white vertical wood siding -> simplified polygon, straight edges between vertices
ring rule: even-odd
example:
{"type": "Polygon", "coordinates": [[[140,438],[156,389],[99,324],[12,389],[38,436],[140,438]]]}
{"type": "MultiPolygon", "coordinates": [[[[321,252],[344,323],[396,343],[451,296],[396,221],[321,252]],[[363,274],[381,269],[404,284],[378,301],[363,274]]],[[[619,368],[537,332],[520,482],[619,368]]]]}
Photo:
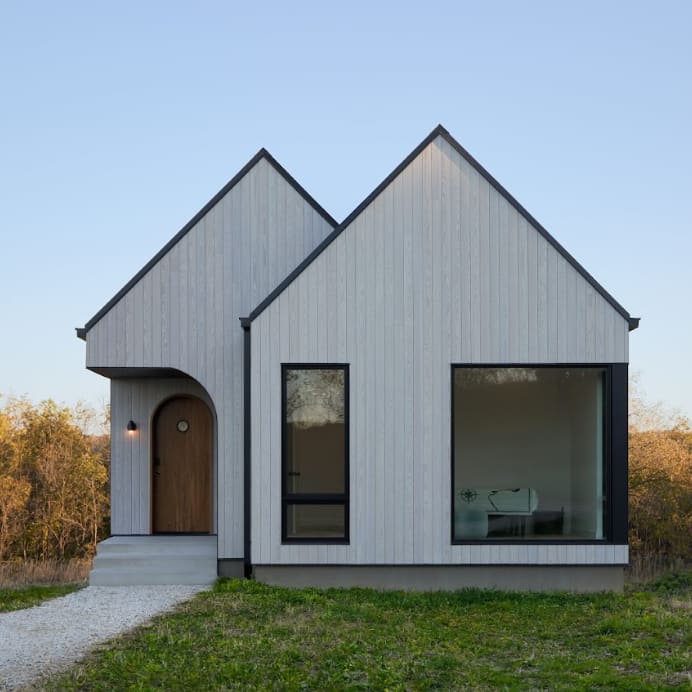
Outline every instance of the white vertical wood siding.
{"type": "MultiPolygon", "coordinates": [[[[222,559],[243,557],[243,335],[238,319],[248,314],[332,229],[328,222],[308,204],[271,164],[262,158],[176,245],[157,262],[87,334],[87,367],[155,367],[176,368],[198,381],[210,395],[217,413],[218,477],[217,490],[219,554],[222,559]]],[[[148,532],[149,513],[148,494],[143,494],[142,479],[130,474],[127,449],[116,448],[112,463],[114,478],[113,531],[148,532]]],[[[114,382],[113,435],[119,434],[116,422],[126,414],[116,409],[120,404],[118,384],[114,382]]],[[[132,390],[139,397],[149,385],[154,393],[158,386],[153,380],[132,390]]],[[[138,460],[148,453],[148,447],[141,447],[138,460]]]]}
{"type": "MultiPolygon", "coordinates": [[[[116,462],[111,464],[111,532],[115,535],[151,534],[150,513],[151,479],[152,419],[157,409],[165,400],[178,395],[192,395],[201,399],[214,411],[213,403],[202,387],[193,380],[186,378],[160,379],[156,378],[111,379],[111,457],[116,462]],[[137,432],[131,435],[125,430],[129,419],[137,423],[137,432]]],[[[214,523],[216,529],[216,506],[214,506],[214,523]]]]}
{"type": "Polygon", "coordinates": [[[450,545],[450,409],[451,363],[603,363],[628,361],[628,323],[546,240],[442,138],[436,138],[252,324],[252,559],[253,563],[451,564],[455,563],[562,564],[623,563],[628,548],[596,545],[460,546],[450,545]],[[294,362],[350,362],[350,416],[351,541],[349,546],[280,545],[281,448],[280,409],[280,364],[294,362]]]}

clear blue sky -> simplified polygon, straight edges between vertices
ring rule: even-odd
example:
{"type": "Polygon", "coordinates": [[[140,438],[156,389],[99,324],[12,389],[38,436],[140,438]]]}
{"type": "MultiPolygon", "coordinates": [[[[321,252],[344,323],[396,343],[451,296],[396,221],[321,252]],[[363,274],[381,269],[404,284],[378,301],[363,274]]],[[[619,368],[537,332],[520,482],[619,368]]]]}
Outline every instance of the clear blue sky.
{"type": "Polygon", "coordinates": [[[64,2],[4,2],[0,7],[0,294],[1,306],[0,393],[98,404],[107,399],[107,380],[84,370],[84,345],[73,332],[93,314],[263,145],[335,216],[341,220],[438,123],[442,123],[642,323],[631,336],[631,361],[649,398],[692,414],[692,39],[692,2],[366,2],[64,2]]]}

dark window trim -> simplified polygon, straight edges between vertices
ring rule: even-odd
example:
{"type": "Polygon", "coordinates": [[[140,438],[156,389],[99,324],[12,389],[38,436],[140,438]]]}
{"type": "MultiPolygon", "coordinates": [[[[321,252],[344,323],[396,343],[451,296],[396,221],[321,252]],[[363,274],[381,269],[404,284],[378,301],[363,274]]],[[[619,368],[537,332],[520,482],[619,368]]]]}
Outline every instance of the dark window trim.
{"type": "Polygon", "coordinates": [[[316,363],[281,363],[281,532],[282,544],[332,544],[341,545],[350,543],[350,375],[348,363],[316,363]],[[287,402],[286,370],[331,370],[344,370],[344,414],[345,436],[344,493],[329,494],[319,493],[303,494],[287,493],[287,428],[286,424],[287,402]],[[306,504],[344,505],[344,536],[340,538],[312,538],[308,537],[292,538],[287,536],[286,515],[288,506],[306,504]]]}
{"type": "Polygon", "coordinates": [[[609,500],[611,504],[611,536],[614,544],[623,545],[628,544],[628,363],[613,363],[610,367],[610,408],[607,413],[609,429],[611,458],[610,491],[609,500]]]}
{"type": "Polygon", "coordinates": [[[336,493],[332,494],[321,494],[317,493],[313,494],[307,493],[303,493],[299,494],[295,493],[285,493],[284,497],[288,503],[292,505],[309,504],[313,504],[317,505],[322,504],[344,504],[345,500],[345,494],[336,493]]]}
{"type": "Polygon", "coordinates": [[[451,363],[450,368],[450,499],[450,539],[452,545],[627,545],[627,363],[451,363]],[[468,369],[473,368],[526,368],[539,369],[600,368],[605,370],[604,393],[603,437],[604,453],[604,539],[572,539],[565,537],[558,539],[505,539],[501,538],[469,539],[456,539],[454,533],[455,479],[455,456],[454,433],[455,410],[454,403],[454,373],[456,369],[468,369]]]}

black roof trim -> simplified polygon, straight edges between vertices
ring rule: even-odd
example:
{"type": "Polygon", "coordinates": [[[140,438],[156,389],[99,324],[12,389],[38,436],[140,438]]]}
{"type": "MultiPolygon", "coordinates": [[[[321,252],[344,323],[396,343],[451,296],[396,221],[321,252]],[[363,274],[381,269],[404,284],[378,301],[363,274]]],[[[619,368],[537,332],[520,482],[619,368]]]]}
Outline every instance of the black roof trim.
{"type": "Polygon", "coordinates": [[[629,314],[596,280],[498,181],[474,158],[458,143],[442,125],[438,125],[373,191],[362,203],[357,206],[341,224],[296,267],[250,314],[249,318],[253,320],[259,316],[355,219],[427,146],[439,136],[444,139],[518,211],[596,290],[629,324],[630,330],[635,329],[638,324],[638,319],[635,325],[629,314]]]}
{"type": "Polygon", "coordinates": [[[629,317],[628,321],[629,323],[629,331],[633,331],[639,327],[640,319],[642,318],[636,317],[629,317]]]}
{"type": "Polygon", "coordinates": [[[263,158],[275,168],[275,169],[312,208],[324,218],[333,228],[339,224],[288,172],[265,148],[261,148],[230,181],[219,190],[202,208],[197,214],[191,218],[161,250],[148,261],[140,271],[136,274],[90,319],[86,322],[81,335],[78,328],[78,337],[85,339],[87,331],[97,322],[178,242],[263,158]]]}
{"type": "Polygon", "coordinates": [[[441,136],[471,165],[530,223],[538,230],[541,234],[563,257],[578,273],[582,275],[621,316],[629,322],[630,316],[627,310],[611,295],[605,289],[544,227],[478,162],[443,128],[439,126],[441,136]]]}
{"type": "Polygon", "coordinates": [[[346,228],[421,152],[429,144],[438,136],[443,128],[439,125],[370,193],[333,231],[249,314],[249,320],[253,320],[257,317],[295,280],[346,228]]]}
{"type": "Polygon", "coordinates": [[[84,328],[77,327],[75,328],[76,334],[76,336],[80,339],[86,341],[86,329],[84,328]]]}
{"type": "Polygon", "coordinates": [[[107,367],[88,366],[87,369],[93,372],[110,379],[129,378],[188,378],[191,377],[184,372],[174,368],[152,367],[107,367]]]}

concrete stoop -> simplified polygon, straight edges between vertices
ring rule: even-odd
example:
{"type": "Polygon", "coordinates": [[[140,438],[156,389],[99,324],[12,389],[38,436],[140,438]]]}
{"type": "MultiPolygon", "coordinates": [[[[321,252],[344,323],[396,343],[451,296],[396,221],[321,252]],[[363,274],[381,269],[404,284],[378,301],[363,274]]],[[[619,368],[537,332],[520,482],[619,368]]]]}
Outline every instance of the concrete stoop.
{"type": "Polygon", "coordinates": [[[211,584],[217,579],[217,536],[157,536],[114,536],[99,543],[89,578],[90,585],[102,586],[211,584]]]}

